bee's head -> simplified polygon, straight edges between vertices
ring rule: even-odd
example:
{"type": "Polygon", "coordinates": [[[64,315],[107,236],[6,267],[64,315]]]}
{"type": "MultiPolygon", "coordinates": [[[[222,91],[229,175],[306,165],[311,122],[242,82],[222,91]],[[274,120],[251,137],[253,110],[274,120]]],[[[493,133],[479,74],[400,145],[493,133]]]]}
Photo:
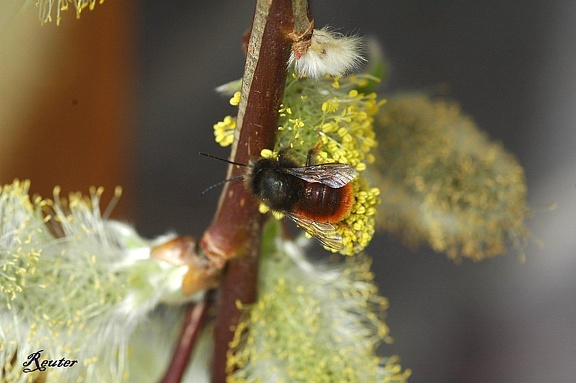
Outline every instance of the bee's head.
{"type": "Polygon", "coordinates": [[[273,210],[286,210],[294,197],[291,185],[291,176],[284,174],[278,161],[271,159],[260,159],[250,163],[244,179],[248,188],[265,204],[273,210]]]}

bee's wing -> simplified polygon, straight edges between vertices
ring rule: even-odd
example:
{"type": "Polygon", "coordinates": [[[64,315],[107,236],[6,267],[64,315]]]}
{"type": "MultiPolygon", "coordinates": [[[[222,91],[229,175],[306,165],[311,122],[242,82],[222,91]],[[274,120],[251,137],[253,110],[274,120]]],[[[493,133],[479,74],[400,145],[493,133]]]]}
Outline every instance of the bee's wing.
{"type": "Polygon", "coordinates": [[[340,188],[346,185],[358,175],[356,169],[348,165],[339,163],[328,163],[326,164],[310,165],[310,166],[291,168],[284,168],[283,171],[288,174],[292,175],[308,182],[312,182],[321,183],[333,188],[340,188]]]}
{"type": "Polygon", "coordinates": [[[337,251],[343,248],[342,238],[338,233],[335,227],[331,223],[325,222],[319,222],[291,213],[285,212],[284,214],[291,218],[295,223],[309,234],[316,238],[327,248],[337,251]]]}

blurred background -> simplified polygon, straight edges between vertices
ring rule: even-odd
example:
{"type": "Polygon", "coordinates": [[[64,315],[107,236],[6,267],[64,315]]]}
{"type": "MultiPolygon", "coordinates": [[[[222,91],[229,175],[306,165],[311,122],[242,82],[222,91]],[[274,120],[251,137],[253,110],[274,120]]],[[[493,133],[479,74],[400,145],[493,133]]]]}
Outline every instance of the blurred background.
{"type": "MultiPolygon", "coordinates": [[[[566,0],[552,0],[547,2],[446,0],[362,1],[314,0],[311,7],[318,27],[329,24],[340,30],[378,38],[391,65],[390,77],[381,90],[382,95],[400,90],[433,89],[441,85],[482,128],[517,156],[527,175],[529,204],[535,211],[528,223],[535,240],[544,242],[543,248],[530,244],[524,265],[515,252],[478,263],[465,261],[458,265],[428,250],[411,251],[391,236],[380,235],[368,249],[374,257],[373,268],[382,294],[390,299],[387,319],[395,343],[384,347],[384,353],[401,355],[403,367],[412,369],[412,382],[575,382],[576,372],[576,3],[566,0]],[[547,209],[554,202],[558,209],[547,209]]],[[[225,165],[197,155],[199,150],[226,157],[228,152],[213,141],[212,125],[225,115],[236,113],[225,98],[214,93],[214,87],[242,76],[244,61],[240,39],[250,24],[254,1],[182,2],[174,4],[157,1],[109,0],[75,20],[73,8],[63,14],[60,27],[53,23],[40,26],[34,4],[22,8],[22,0],[7,0],[0,8],[0,183],[10,183],[14,178],[31,179],[33,191],[50,197],[54,185],[61,185],[64,192],[80,190],[86,192],[91,185],[106,186],[105,201],[116,185],[124,186],[124,194],[115,210],[116,217],[134,223],[142,235],[151,237],[170,231],[199,236],[210,222],[219,191],[200,196],[201,190],[225,178],[225,165]]]]}

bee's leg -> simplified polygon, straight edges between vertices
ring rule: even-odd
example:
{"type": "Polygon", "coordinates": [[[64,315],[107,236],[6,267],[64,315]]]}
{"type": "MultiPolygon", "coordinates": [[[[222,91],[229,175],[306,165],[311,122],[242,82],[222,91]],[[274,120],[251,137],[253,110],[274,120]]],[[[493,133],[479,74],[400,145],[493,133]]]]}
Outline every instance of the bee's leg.
{"type": "Polygon", "coordinates": [[[312,162],[312,156],[315,155],[319,148],[315,147],[309,150],[307,155],[306,166],[310,166],[312,162]]]}
{"type": "Polygon", "coordinates": [[[318,142],[315,146],[310,149],[309,150],[307,155],[306,166],[308,166],[312,165],[312,156],[317,154],[317,153],[320,149],[322,145],[322,143],[323,142],[319,141],[318,142]]]}
{"type": "Polygon", "coordinates": [[[277,159],[281,162],[281,161],[286,159],[287,157],[286,152],[287,154],[288,150],[287,148],[282,148],[278,153],[277,159]]]}
{"type": "Polygon", "coordinates": [[[288,149],[281,149],[278,154],[277,159],[280,164],[286,167],[292,167],[296,166],[294,164],[287,155],[288,149]]]}

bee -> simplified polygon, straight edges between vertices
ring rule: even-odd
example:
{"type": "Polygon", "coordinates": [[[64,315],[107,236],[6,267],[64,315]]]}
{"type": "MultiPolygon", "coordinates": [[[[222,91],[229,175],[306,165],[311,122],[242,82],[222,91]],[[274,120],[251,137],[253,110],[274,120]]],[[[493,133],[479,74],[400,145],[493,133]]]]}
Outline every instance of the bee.
{"type": "Polygon", "coordinates": [[[238,178],[242,178],[246,188],[252,192],[261,202],[272,210],[279,212],[290,218],[310,235],[316,238],[327,248],[337,251],[343,248],[342,238],[338,233],[336,226],[350,214],[354,201],[354,193],[350,183],[358,174],[355,168],[342,163],[310,164],[311,155],[309,154],[305,166],[301,166],[281,153],[277,159],[263,158],[252,160],[247,164],[236,163],[206,154],[200,154],[247,168],[246,172],[241,176],[226,181],[231,181],[238,178]]]}

